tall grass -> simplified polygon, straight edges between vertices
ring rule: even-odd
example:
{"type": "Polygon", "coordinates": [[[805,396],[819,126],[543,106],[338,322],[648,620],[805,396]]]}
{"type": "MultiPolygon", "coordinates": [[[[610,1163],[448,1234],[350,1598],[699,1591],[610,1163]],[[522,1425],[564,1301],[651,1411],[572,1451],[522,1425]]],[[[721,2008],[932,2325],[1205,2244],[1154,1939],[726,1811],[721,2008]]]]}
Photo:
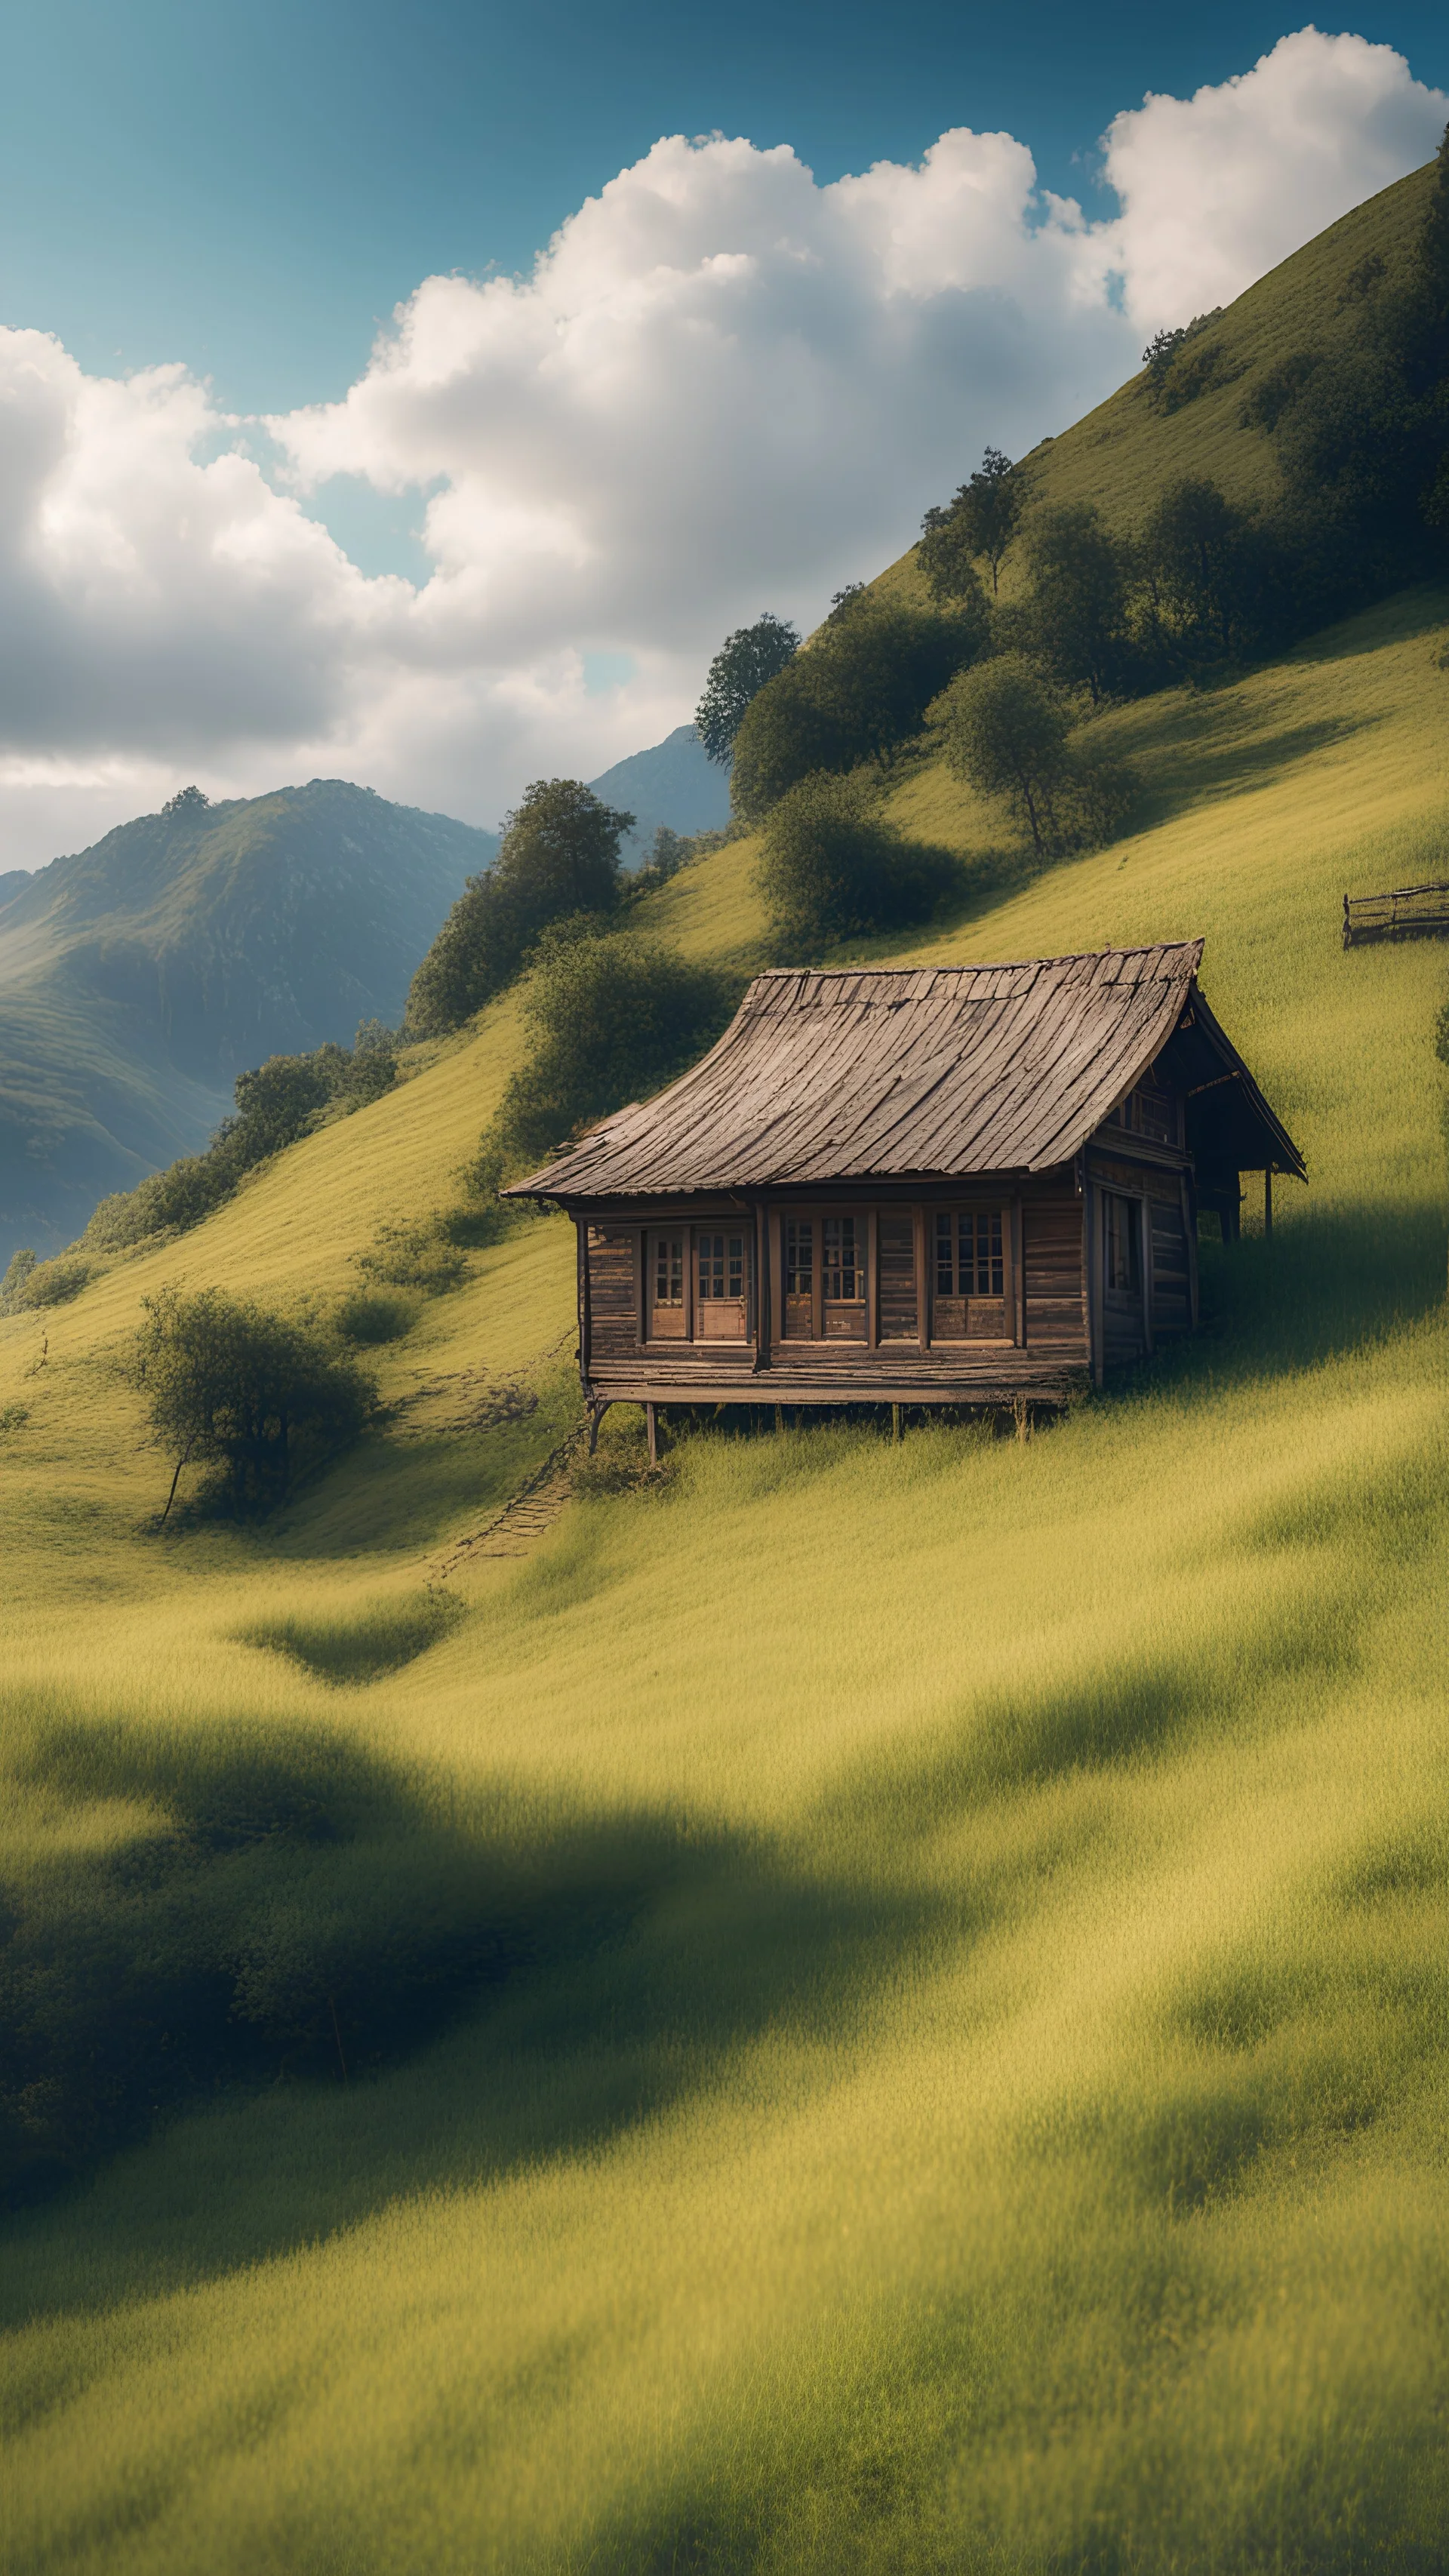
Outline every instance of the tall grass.
{"type": "MultiPolygon", "coordinates": [[[[75,2146],[68,2190],[9,2219],[4,2270],[7,2564],[24,2571],[804,2570],[1432,2570],[1443,2564],[1449,1901],[1442,1638],[1449,1604],[1449,1356],[1434,948],[1341,955],[1336,897],[1438,824],[1444,789],[1439,675],[1413,602],[1230,694],[1228,770],[1169,793],[1193,707],[1132,713],[1145,763],[1159,723],[1164,811],[1132,845],[1045,876],[955,940],[978,956],[1207,929],[1207,990],[1309,1153],[1312,1186],[1205,1270],[1203,1336],[1025,1446],[942,1424],[893,1445],[871,1423],[679,1442],[668,1481],[576,1501],[523,1559],[455,1553],[566,1422],[571,1245],[546,1225],[482,1255],[475,1283],[382,1356],[392,1426],[271,1531],[142,1537],[156,1467],[111,1365],[144,1265],[94,1284],[52,1323],[3,1327],[0,1398],[26,1410],[5,1448],[5,1878],[52,1984],[78,1999],[73,2069],[129,2029],[138,2073],[110,2131],[75,2146]],[[474,1389],[525,1370],[539,1409],[479,1431],[474,1389]],[[417,1624],[440,1579],[467,1617],[417,1624]]],[[[244,1257],[333,1294],[374,1222],[347,1136],[381,1120],[425,1196],[430,1111],[496,1041],[489,1033],[299,1154],[244,1257]]],[[[234,1209],[187,1241],[188,1261],[241,1260],[234,1209]]],[[[24,2036],[40,1985],[0,1991],[24,2036]]]]}

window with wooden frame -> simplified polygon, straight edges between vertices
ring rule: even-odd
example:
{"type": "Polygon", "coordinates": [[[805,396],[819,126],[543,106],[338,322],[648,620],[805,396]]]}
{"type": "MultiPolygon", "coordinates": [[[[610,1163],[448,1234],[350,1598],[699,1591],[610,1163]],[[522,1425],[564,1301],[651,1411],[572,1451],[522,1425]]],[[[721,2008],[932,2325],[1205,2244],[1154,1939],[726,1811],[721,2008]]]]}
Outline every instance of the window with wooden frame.
{"type": "Polygon", "coordinates": [[[744,1229],[697,1229],[694,1237],[695,1283],[694,1333],[696,1339],[744,1339],[748,1334],[749,1240],[744,1229]]]}
{"type": "Polygon", "coordinates": [[[931,1230],[932,1340],[1008,1339],[1007,1308],[1009,1225],[1006,1209],[999,1207],[937,1209],[928,1220],[931,1230]]]}
{"type": "Polygon", "coordinates": [[[684,1339],[689,1331],[686,1298],[686,1233],[684,1228],[649,1230],[646,1249],[646,1332],[648,1339],[684,1339]]]}
{"type": "Polygon", "coordinates": [[[1107,1123],[1157,1143],[1172,1145],[1179,1142],[1179,1105],[1177,1095],[1159,1084],[1155,1075],[1149,1070],[1142,1080],[1110,1113],[1107,1123]]]}
{"type": "Polygon", "coordinates": [[[1136,1199],[1112,1192],[1103,1192],[1103,1232],[1105,1288],[1110,1297],[1140,1299],[1142,1284],[1141,1249],[1141,1205],[1136,1199]]]}

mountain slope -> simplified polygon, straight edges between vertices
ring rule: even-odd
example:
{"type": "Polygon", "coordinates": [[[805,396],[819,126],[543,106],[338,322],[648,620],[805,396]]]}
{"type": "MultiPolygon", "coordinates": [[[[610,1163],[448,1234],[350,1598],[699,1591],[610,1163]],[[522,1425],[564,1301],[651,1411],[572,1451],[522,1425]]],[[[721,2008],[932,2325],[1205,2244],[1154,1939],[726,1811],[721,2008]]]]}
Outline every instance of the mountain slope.
{"type": "Polygon", "coordinates": [[[319,781],[254,799],[140,818],[20,882],[0,909],[0,1261],[22,1240],[47,1249],[79,1232],[97,1198],[200,1144],[228,1107],[235,1074],[271,1054],[350,1040],[360,1017],[399,1021],[411,974],[467,877],[492,860],[497,836],[385,801],[344,781],[319,781]]]}
{"type": "Polygon", "coordinates": [[[624,843],[625,853],[636,861],[646,858],[657,827],[664,825],[683,835],[709,829],[722,829],[729,820],[729,774],[708,761],[692,723],[678,727],[659,744],[621,760],[589,785],[608,804],[636,813],[636,826],[624,843]]]}

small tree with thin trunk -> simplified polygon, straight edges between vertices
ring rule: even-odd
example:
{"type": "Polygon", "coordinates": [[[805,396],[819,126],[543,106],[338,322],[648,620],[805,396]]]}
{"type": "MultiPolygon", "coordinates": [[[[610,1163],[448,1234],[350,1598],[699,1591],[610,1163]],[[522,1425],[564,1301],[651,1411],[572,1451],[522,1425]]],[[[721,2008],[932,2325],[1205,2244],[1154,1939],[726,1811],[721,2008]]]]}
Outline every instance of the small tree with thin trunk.
{"type": "Polygon", "coordinates": [[[146,1397],[153,1434],[173,1460],[173,1475],[162,1521],[168,1517],[185,1466],[208,1464],[222,1469],[221,1493],[240,1517],[284,1501],[300,1469],[335,1453],[357,1437],[375,1403],[375,1385],[353,1357],[337,1352],[321,1329],[306,1318],[288,1318],[208,1289],[188,1297],[170,1287],[143,1301],[144,1322],[136,1351],[136,1378],[146,1397]]]}
{"type": "Polygon", "coordinates": [[[926,511],[917,558],[935,597],[943,602],[968,597],[976,581],[975,562],[983,559],[990,567],[993,597],[997,594],[1000,567],[1018,530],[1027,497],[1024,478],[1003,452],[987,446],[982,465],[957,492],[948,508],[934,507],[926,511]]]}
{"type": "Polygon", "coordinates": [[[1070,720],[1063,699],[1024,654],[1008,652],[962,673],[942,696],[935,710],[949,767],[983,794],[1005,796],[1028,828],[1035,853],[1041,856],[1053,833],[1053,799],[1068,776],[1067,741],[1070,720]]]}

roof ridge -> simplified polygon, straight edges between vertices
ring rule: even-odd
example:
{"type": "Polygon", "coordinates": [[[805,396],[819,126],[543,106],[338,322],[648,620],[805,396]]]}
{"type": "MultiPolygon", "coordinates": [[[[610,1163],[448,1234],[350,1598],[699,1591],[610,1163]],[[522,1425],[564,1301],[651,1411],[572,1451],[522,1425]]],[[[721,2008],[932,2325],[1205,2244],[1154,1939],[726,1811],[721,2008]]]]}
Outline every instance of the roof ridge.
{"type": "Polygon", "coordinates": [[[1155,957],[1166,959],[1195,949],[1200,955],[1206,942],[1201,935],[1175,940],[1148,941],[1132,946],[1102,948],[1023,958],[943,961],[935,966],[919,962],[876,966],[850,965],[833,968],[806,965],[764,968],[756,972],[747,991],[761,985],[791,981],[821,983],[929,976],[1002,974],[1050,967],[1155,957]]]}

